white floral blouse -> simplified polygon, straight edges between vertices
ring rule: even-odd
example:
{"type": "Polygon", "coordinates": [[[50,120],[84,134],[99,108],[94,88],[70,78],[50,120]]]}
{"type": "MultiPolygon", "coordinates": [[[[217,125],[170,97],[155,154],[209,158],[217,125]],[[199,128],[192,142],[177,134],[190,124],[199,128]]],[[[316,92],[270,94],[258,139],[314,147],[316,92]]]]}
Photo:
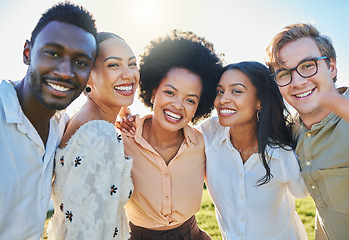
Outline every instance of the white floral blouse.
{"type": "Polygon", "coordinates": [[[124,210],[124,206],[132,194],[133,187],[131,176],[132,159],[125,156],[121,135],[117,133],[116,129],[111,123],[101,120],[92,120],[81,126],[71,138],[66,146],[62,149],[57,149],[55,159],[55,179],[53,185],[52,196],[55,212],[49,224],[48,231],[48,239],[70,239],[74,240],[79,239],[128,239],[129,235],[128,226],[128,222],[124,210]]]}

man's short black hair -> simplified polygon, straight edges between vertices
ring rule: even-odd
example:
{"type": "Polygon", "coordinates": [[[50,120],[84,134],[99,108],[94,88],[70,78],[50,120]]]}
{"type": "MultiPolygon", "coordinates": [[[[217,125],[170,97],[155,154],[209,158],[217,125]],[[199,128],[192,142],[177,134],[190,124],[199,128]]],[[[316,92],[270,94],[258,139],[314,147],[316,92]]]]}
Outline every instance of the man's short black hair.
{"type": "Polygon", "coordinates": [[[40,31],[50,22],[55,21],[66,23],[74,25],[90,33],[97,39],[97,30],[95,25],[95,21],[90,13],[82,7],[74,5],[68,2],[64,3],[60,3],[52,7],[42,14],[42,16],[33,31],[31,37],[31,44],[33,45],[36,38],[40,31]]]}

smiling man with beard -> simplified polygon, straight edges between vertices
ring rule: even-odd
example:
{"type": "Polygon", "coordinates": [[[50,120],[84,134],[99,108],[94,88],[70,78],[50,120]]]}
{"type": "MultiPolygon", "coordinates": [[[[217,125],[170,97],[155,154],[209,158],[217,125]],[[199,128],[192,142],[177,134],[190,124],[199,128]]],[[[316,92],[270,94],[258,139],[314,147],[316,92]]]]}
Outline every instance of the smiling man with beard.
{"type": "Polygon", "coordinates": [[[56,110],[65,109],[72,101],[78,97],[85,87],[97,53],[96,34],[95,22],[90,13],[81,7],[66,3],[54,6],[44,13],[32,33],[31,40],[25,43],[23,54],[23,61],[28,67],[27,75],[16,85],[9,81],[2,81],[0,85],[0,158],[1,165],[0,172],[0,239],[39,239],[43,232],[46,214],[50,198],[53,168],[53,158],[57,147],[60,142],[68,118],[56,110]]]}

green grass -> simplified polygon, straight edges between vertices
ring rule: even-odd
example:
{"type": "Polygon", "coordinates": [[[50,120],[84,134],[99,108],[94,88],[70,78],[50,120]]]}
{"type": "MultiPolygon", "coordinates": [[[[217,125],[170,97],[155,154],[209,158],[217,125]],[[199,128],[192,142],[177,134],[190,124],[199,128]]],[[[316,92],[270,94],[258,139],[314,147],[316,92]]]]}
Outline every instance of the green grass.
{"type": "MultiPolygon", "coordinates": [[[[203,194],[201,210],[196,214],[197,221],[199,226],[209,234],[213,240],[222,240],[220,233],[215,216],[214,207],[212,202],[206,189],[205,188],[203,194]]],[[[309,240],[314,240],[314,227],[315,209],[315,205],[311,197],[303,199],[296,199],[296,209],[304,225],[309,238],[309,240]]],[[[48,216],[45,223],[45,229],[46,229],[49,219],[52,215],[52,212],[48,212],[48,216]]],[[[45,232],[44,239],[47,239],[45,232]]]]}

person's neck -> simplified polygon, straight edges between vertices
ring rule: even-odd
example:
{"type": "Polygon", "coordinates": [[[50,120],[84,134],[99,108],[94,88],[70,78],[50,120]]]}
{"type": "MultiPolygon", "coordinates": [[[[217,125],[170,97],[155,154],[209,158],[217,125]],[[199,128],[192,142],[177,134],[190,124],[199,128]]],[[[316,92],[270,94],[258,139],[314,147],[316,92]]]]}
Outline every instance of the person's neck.
{"type": "Polygon", "coordinates": [[[43,142],[45,146],[48,138],[49,124],[50,120],[57,111],[49,109],[42,105],[32,93],[30,87],[26,85],[23,79],[19,84],[15,86],[15,91],[16,89],[18,99],[24,114],[28,119],[37,131],[43,142]]]}
{"type": "Polygon", "coordinates": [[[148,143],[154,147],[159,148],[165,148],[169,146],[171,146],[175,144],[177,145],[179,141],[177,140],[181,138],[182,138],[182,132],[181,130],[175,131],[169,131],[162,128],[157,122],[153,120],[153,117],[148,119],[144,122],[143,129],[143,138],[148,141],[148,143]]]}
{"type": "Polygon", "coordinates": [[[258,151],[258,142],[256,125],[254,126],[249,125],[249,126],[230,127],[230,140],[235,149],[239,152],[244,162],[254,153],[258,151]]]}
{"type": "Polygon", "coordinates": [[[84,104],[90,109],[91,109],[96,117],[96,118],[107,121],[113,124],[115,123],[116,119],[121,108],[122,107],[111,107],[104,104],[96,98],[92,96],[88,95],[87,98],[87,102],[84,104]]]}
{"type": "Polygon", "coordinates": [[[331,111],[324,108],[322,108],[317,111],[313,112],[309,114],[303,114],[299,113],[299,117],[300,117],[304,125],[307,129],[311,129],[311,128],[313,125],[318,123],[322,121],[331,111]]]}

